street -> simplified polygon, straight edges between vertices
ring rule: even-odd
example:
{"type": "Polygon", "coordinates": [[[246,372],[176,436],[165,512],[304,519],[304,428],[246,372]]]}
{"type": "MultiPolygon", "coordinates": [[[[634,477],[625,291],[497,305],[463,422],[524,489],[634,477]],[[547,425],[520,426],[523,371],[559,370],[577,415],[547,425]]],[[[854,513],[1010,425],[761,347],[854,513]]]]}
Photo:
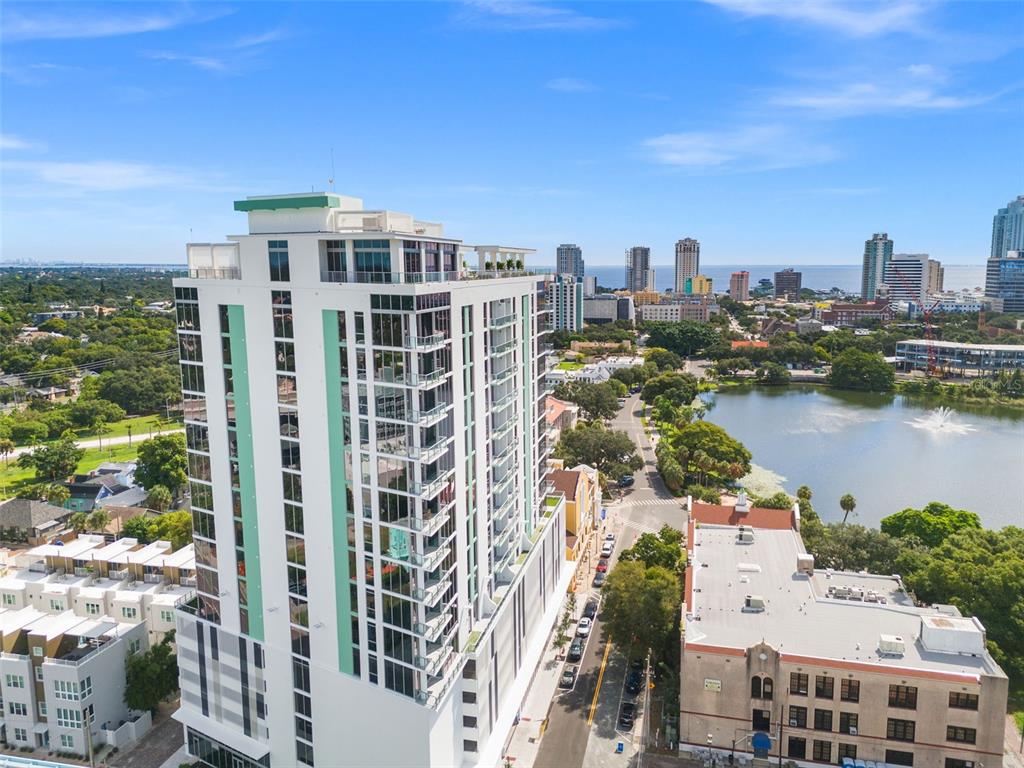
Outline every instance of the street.
{"type": "MultiPolygon", "coordinates": [[[[624,658],[609,646],[599,611],[579,667],[577,682],[571,691],[556,693],[548,717],[548,722],[535,763],[536,768],[579,768],[584,765],[622,766],[627,764],[642,731],[645,713],[641,711],[642,695],[637,697],[638,713],[632,731],[624,733],[617,730],[618,713],[622,701],[633,699],[623,690],[628,667],[624,658]],[[615,747],[620,740],[626,745],[623,754],[615,754],[615,747]]],[[[635,485],[624,493],[622,500],[607,504],[609,515],[607,526],[616,536],[615,548],[610,565],[614,565],[620,552],[630,546],[642,532],[657,532],[665,523],[682,529],[681,501],[667,492],[656,470],[654,450],[640,420],[641,406],[638,395],[630,396],[612,424],[612,428],[626,432],[639,447],[646,466],[635,474],[635,485]]],[[[581,595],[578,599],[580,610],[587,600],[581,595]]]]}

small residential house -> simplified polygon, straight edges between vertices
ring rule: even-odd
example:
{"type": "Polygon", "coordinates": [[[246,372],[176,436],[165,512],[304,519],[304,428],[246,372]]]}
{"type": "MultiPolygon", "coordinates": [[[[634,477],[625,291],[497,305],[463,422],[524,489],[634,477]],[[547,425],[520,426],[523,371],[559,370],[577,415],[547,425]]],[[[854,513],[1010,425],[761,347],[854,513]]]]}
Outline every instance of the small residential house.
{"type": "Polygon", "coordinates": [[[33,545],[43,543],[63,528],[73,511],[38,500],[14,498],[0,504],[0,538],[10,541],[22,541],[33,545]]]}

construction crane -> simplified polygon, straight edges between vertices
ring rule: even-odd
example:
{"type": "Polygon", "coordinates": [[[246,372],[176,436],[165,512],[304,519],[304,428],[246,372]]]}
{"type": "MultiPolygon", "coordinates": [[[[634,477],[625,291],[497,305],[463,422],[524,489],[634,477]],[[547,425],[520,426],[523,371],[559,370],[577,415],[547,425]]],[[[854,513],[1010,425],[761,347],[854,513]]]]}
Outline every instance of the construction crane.
{"type": "MultiPolygon", "coordinates": [[[[938,350],[934,343],[934,335],[931,320],[933,310],[940,304],[942,300],[936,300],[928,307],[927,296],[921,303],[925,328],[924,337],[928,360],[925,374],[930,377],[941,375],[938,368],[938,350]]],[[[918,294],[919,289],[909,283],[899,271],[894,270],[891,274],[897,279],[903,289],[910,295],[918,294]]]]}

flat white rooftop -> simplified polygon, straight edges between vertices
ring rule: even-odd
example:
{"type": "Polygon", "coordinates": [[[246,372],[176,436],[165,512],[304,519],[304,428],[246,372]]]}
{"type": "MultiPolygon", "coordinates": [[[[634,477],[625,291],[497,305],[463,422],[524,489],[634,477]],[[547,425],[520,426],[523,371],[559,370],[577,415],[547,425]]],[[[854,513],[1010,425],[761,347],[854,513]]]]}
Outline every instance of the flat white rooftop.
{"type": "MultiPolygon", "coordinates": [[[[817,570],[812,577],[797,571],[797,556],[806,552],[799,534],[791,529],[755,529],[753,543],[737,543],[737,526],[704,524],[694,529],[692,548],[692,608],[686,619],[686,643],[744,650],[763,641],[784,654],[958,674],[1003,676],[1003,672],[989,655],[931,651],[921,644],[922,617],[951,618],[936,608],[916,608],[897,577],[856,573],[832,573],[817,570]],[[881,635],[898,636],[904,639],[904,651],[900,656],[879,650],[881,635]],[[746,596],[763,597],[763,611],[745,610],[746,596]],[[837,595],[859,590],[864,593],[855,600],[831,595],[837,595]],[[873,603],[862,599],[869,593],[873,603]]],[[[978,634],[983,630],[975,620],[955,618],[956,627],[965,633],[970,623],[978,634]]]]}

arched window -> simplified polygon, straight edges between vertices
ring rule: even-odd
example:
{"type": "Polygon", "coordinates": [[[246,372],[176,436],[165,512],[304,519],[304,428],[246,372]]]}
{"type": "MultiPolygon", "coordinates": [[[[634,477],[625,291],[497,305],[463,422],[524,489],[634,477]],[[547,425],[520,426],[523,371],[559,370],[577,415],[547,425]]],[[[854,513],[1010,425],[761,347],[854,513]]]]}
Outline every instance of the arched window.
{"type": "Polygon", "coordinates": [[[773,680],[768,677],[764,677],[762,685],[762,698],[770,700],[773,699],[773,680]]]}
{"type": "Polygon", "coordinates": [[[751,679],[751,698],[761,699],[762,695],[762,679],[756,676],[751,679]]]}

